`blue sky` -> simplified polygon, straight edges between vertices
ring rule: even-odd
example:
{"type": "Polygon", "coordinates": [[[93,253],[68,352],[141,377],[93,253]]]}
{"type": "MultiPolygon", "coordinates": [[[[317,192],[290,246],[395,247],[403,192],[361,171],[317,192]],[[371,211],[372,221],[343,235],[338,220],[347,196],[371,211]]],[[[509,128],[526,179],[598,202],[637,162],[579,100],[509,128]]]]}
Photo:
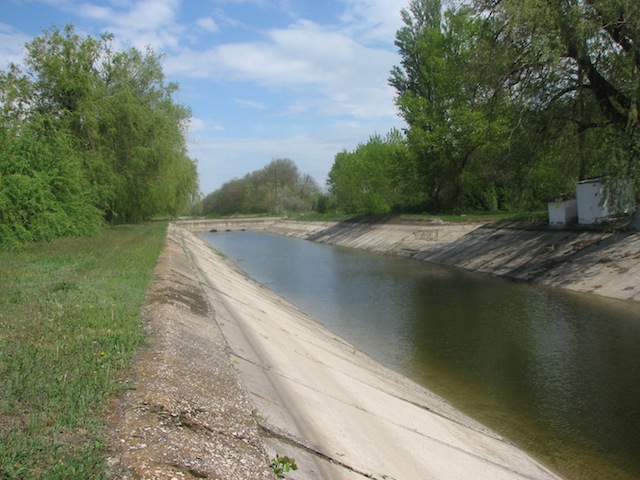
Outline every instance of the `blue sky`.
{"type": "Polygon", "coordinates": [[[289,158],[297,164],[301,172],[313,176],[323,188],[336,153],[345,149],[352,150],[375,133],[384,134],[394,127],[403,127],[394,104],[394,90],[386,84],[391,68],[400,62],[394,42],[396,31],[402,26],[400,10],[408,5],[408,0],[21,0],[0,0],[0,68],[5,70],[9,62],[21,63],[24,44],[50,27],[72,23],[79,33],[97,36],[103,32],[112,32],[122,46],[143,49],[147,46],[164,55],[164,71],[168,81],[174,81],[181,85],[177,100],[191,108],[193,115],[188,137],[189,155],[198,161],[201,191],[206,194],[218,188],[225,182],[261,168],[275,158],[289,158]]]}

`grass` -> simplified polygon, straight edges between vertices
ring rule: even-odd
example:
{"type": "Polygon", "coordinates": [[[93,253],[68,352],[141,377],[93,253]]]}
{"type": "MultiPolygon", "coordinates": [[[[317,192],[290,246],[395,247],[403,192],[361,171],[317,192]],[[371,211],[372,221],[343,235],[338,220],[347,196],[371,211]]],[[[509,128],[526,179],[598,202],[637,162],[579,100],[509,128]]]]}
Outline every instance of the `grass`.
{"type": "MultiPolygon", "coordinates": [[[[360,220],[387,221],[391,220],[400,221],[418,221],[440,220],[451,223],[460,222],[491,222],[516,220],[520,221],[525,220],[529,221],[533,219],[538,220],[538,212],[527,214],[518,214],[503,212],[471,212],[463,215],[455,214],[430,214],[426,213],[418,214],[348,214],[326,213],[322,214],[315,212],[308,213],[298,213],[290,214],[289,218],[308,221],[329,221],[360,220]]],[[[546,220],[546,212],[544,212],[544,220],[546,220]]]]}
{"type": "Polygon", "coordinates": [[[33,244],[16,253],[0,253],[0,411],[0,479],[81,479],[106,477],[105,419],[114,398],[123,388],[125,375],[134,353],[144,340],[139,318],[145,291],[164,241],[166,222],[107,228],[96,238],[63,239],[48,243],[33,244]]]}

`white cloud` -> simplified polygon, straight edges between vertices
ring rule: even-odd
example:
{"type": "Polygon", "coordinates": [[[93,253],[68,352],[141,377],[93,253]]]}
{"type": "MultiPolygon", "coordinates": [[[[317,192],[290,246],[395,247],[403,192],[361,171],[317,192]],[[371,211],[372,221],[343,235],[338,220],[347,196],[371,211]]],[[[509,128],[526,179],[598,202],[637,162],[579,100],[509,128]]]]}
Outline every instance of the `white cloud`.
{"type": "Polygon", "coordinates": [[[140,0],[133,5],[133,8],[123,14],[119,14],[112,20],[113,24],[125,29],[132,31],[139,31],[152,30],[165,27],[173,23],[180,4],[179,0],[140,0]]]}
{"type": "Polygon", "coordinates": [[[317,108],[318,102],[310,99],[301,100],[301,99],[293,102],[289,104],[283,112],[281,112],[281,116],[296,116],[308,112],[313,109],[317,108]]]}
{"type": "Polygon", "coordinates": [[[91,19],[101,21],[107,21],[113,18],[115,14],[112,9],[107,7],[90,4],[86,3],[78,6],[77,11],[80,16],[91,19]]]}
{"type": "Polygon", "coordinates": [[[200,118],[195,117],[191,117],[186,123],[187,129],[188,127],[189,134],[195,134],[203,131],[206,127],[206,121],[200,118]]]}
{"type": "Polygon", "coordinates": [[[282,29],[272,29],[265,33],[266,40],[252,42],[223,44],[203,51],[185,49],[178,55],[168,58],[165,64],[166,71],[171,75],[213,79],[219,81],[240,81],[255,82],[264,87],[275,89],[292,89],[298,96],[288,112],[307,111],[311,106],[324,115],[383,116],[394,115],[393,93],[387,85],[390,70],[397,61],[396,56],[387,50],[367,47],[360,44],[341,31],[321,26],[310,21],[302,20],[282,29]]]}
{"type": "Polygon", "coordinates": [[[408,6],[409,0],[397,1],[399,0],[343,0],[346,5],[346,10],[340,18],[348,27],[352,31],[354,36],[357,36],[365,41],[374,41],[393,45],[393,40],[398,29],[402,27],[402,23],[400,11],[408,6]]]}
{"type": "Polygon", "coordinates": [[[238,106],[245,108],[261,110],[266,110],[267,106],[264,102],[245,99],[236,99],[235,102],[238,106]]]}
{"type": "Polygon", "coordinates": [[[202,29],[206,31],[211,33],[219,31],[219,27],[215,21],[210,17],[204,17],[196,20],[196,25],[202,29]]]}
{"type": "Polygon", "coordinates": [[[130,45],[140,49],[150,46],[159,52],[168,47],[177,48],[180,43],[180,37],[185,31],[185,27],[176,24],[177,13],[180,7],[180,0],[137,0],[133,1],[113,0],[109,2],[111,6],[87,2],[74,5],[68,1],[47,0],[51,3],[56,3],[59,8],[76,14],[86,19],[99,22],[104,25],[104,29],[114,34],[119,44],[130,45]]]}
{"type": "Polygon", "coordinates": [[[6,24],[0,23],[0,69],[5,69],[9,63],[21,64],[24,54],[24,45],[31,40],[31,37],[6,24]]]}

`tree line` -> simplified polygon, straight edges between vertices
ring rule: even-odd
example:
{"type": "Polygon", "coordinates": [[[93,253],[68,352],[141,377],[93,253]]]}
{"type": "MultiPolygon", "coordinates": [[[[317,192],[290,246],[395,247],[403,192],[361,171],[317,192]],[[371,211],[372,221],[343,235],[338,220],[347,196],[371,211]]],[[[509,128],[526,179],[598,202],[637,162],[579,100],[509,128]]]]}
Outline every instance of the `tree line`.
{"type": "Polygon", "coordinates": [[[396,104],[407,127],[402,133],[394,131],[384,137],[375,135],[352,151],[337,154],[328,179],[329,192],[338,209],[349,212],[504,210],[539,209],[545,202],[574,189],[575,181],[596,177],[623,179],[638,192],[640,184],[638,101],[640,94],[640,4],[635,0],[474,0],[443,9],[440,0],[412,0],[402,12],[403,27],[397,31],[396,42],[402,61],[390,73],[389,83],[396,91],[396,104]]]}
{"type": "Polygon", "coordinates": [[[174,101],[177,85],[166,81],[160,62],[161,57],[150,49],[143,52],[136,49],[114,50],[114,36],[106,34],[98,38],[80,36],[71,25],[62,29],[52,28],[27,44],[23,66],[11,64],[0,75],[0,244],[16,244],[72,235],[83,235],[95,232],[106,222],[113,223],[140,221],[159,214],[177,216],[199,195],[196,163],[187,155],[185,129],[191,114],[188,108],[174,101]]]}
{"type": "Polygon", "coordinates": [[[242,214],[280,214],[290,212],[302,212],[316,210],[321,196],[321,191],[316,181],[309,175],[300,173],[298,168],[294,162],[287,158],[273,160],[263,168],[249,173],[242,178],[229,181],[224,184],[220,188],[206,196],[202,202],[202,213],[208,216],[242,214]]]}
{"type": "MultiPolygon", "coordinates": [[[[444,9],[441,0],[412,0],[401,12],[403,24],[395,36],[401,62],[390,71],[389,83],[396,91],[395,102],[406,127],[383,135],[375,134],[352,150],[337,153],[327,179],[328,193],[319,197],[318,209],[349,213],[511,211],[535,210],[545,207],[547,201],[575,191],[575,181],[596,177],[631,187],[637,198],[640,191],[640,127],[637,108],[640,95],[640,4],[634,0],[474,0],[452,3],[444,9]]],[[[214,192],[219,213],[225,197],[233,206],[229,211],[278,211],[273,199],[244,193],[240,202],[238,192],[252,191],[250,176],[223,186],[224,192],[214,192]]],[[[267,181],[261,188],[264,193],[269,189],[267,181]]]]}
{"type": "MultiPolygon", "coordinates": [[[[640,96],[640,6],[636,0],[478,0],[453,3],[444,9],[440,0],[412,0],[401,12],[403,25],[395,35],[401,62],[390,71],[389,83],[396,92],[395,101],[406,128],[372,136],[354,150],[337,153],[327,179],[328,192],[324,195],[310,176],[301,174],[290,159],[277,159],[263,169],[226,183],[202,201],[204,214],[269,213],[315,209],[352,213],[419,212],[507,211],[536,209],[563,193],[573,191],[575,181],[593,177],[625,181],[636,193],[640,191],[640,128],[637,103],[640,96]]],[[[28,44],[23,68],[13,65],[0,73],[0,241],[20,242],[89,233],[105,222],[137,221],[158,214],[177,215],[198,198],[196,163],[187,156],[184,129],[191,111],[173,100],[177,85],[165,81],[158,55],[151,51],[113,50],[113,36],[80,37],[70,25],[62,31],[53,28],[28,44]]]]}

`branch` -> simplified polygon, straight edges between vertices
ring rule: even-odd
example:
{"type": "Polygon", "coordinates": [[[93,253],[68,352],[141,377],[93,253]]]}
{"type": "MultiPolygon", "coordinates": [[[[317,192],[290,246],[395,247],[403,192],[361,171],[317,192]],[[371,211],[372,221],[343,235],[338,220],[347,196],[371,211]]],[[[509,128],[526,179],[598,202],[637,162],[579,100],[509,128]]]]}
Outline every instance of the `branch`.
{"type": "Polygon", "coordinates": [[[636,66],[640,66],[640,49],[636,48],[637,40],[633,34],[633,30],[628,28],[629,24],[625,19],[624,12],[620,11],[617,18],[609,18],[602,9],[598,7],[593,0],[586,0],[586,2],[598,15],[602,21],[602,27],[617,44],[627,53],[631,55],[636,66]]]}

